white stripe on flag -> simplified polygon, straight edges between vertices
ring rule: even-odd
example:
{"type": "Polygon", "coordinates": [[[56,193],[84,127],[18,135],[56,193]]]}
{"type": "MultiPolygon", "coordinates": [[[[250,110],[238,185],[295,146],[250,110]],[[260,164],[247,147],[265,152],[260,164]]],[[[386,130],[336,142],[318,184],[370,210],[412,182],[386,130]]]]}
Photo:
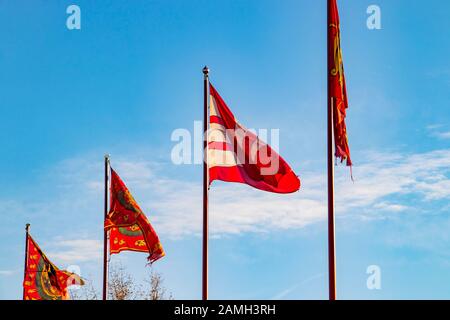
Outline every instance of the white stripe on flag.
{"type": "Polygon", "coordinates": [[[230,151],[226,151],[215,149],[208,149],[208,160],[209,168],[217,166],[226,167],[238,166],[237,165],[237,163],[234,152],[230,151]]]}

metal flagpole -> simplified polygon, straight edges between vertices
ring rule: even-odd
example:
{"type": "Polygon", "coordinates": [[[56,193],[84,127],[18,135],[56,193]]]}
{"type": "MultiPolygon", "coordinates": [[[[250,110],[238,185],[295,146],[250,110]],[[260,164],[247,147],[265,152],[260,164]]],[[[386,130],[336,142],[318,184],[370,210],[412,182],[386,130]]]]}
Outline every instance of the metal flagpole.
{"type": "MultiPolygon", "coordinates": [[[[103,294],[102,299],[107,301],[107,293],[108,271],[108,231],[104,230],[104,240],[103,263],[103,294]]],[[[104,219],[106,220],[108,212],[108,190],[109,180],[110,162],[109,155],[105,155],[104,160],[104,193],[104,219]]]]}
{"type": "Polygon", "coordinates": [[[202,300],[208,300],[208,183],[209,185],[208,176],[208,168],[207,149],[208,111],[208,97],[209,77],[208,79],[209,70],[207,66],[203,67],[204,81],[204,116],[203,125],[204,129],[203,142],[203,153],[204,157],[203,166],[203,245],[202,274],[202,300]]]}
{"type": "Polygon", "coordinates": [[[330,57],[328,57],[330,53],[330,34],[329,30],[331,22],[330,10],[331,2],[333,0],[327,0],[327,78],[327,147],[327,156],[328,178],[328,258],[329,280],[329,300],[336,300],[336,269],[335,246],[335,228],[334,205],[334,173],[333,150],[333,101],[330,92],[330,84],[329,73],[332,67],[330,64],[330,57]]]}
{"type": "MultiPolygon", "coordinates": [[[[24,282],[26,277],[28,266],[28,255],[29,245],[28,247],[29,231],[30,225],[28,222],[26,225],[25,231],[26,229],[25,246],[25,253],[24,272],[24,282]]],[[[23,300],[25,300],[25,288],[23,285],[23,300]]]]}

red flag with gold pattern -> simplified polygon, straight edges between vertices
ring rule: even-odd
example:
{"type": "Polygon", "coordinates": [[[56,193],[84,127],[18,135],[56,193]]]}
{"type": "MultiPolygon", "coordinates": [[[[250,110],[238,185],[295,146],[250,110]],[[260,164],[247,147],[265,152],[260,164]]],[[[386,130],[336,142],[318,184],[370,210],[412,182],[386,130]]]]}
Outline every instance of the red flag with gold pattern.
{"type": "Polygon", "coordinates": [[[66,300],[71,299],[67,288],[72,285],[83,285],[84,283],[82,279],[77,275],[64,270],[59,270],[45,255],[30,235],[27,235],[27,242],[28,250],[26,258],[26,267],[23,285],[24,291],[24,300],[66,300]]]}
{"type": "Polygon", "coordinates": [[[143,252],[149,252],[148,260],[151,264],[165,255],[165,254],[158,236],[147,218],[132,196],[130,192],[124,183],[115,171],[111,168],[111,177],[110,210],[105,222],[105,229],[110,231],[110,254],[118,253],[125,250],[143,252]]]}
{"type": "Polygon", "coordinates": [[[124,251],[149,252],[143,235],[140,229],[139,225],[135,224],[135,225],[127,227],[111,227],[109,236],[110,240],[110,254],[116,254],[124,251]]]}
{"type": "Polygon", "coordinates": [[[346,160],[346,165],[351,166],[352,164],[348,142],[347,130],[345,121],[348,104],[346,87],[343,64],[342,54],[340,42],[340,28],[339,15],[336,0],[332,0],[328,2],[330,6],[328,11],[330,16],[328,30],[329,34],[328,55],[330,69],[328,71],[329,82],[328,95],[328,99],[330,99],[333,106],[333,125],[335,145],[335,156],[342,161],[346,160]]]}

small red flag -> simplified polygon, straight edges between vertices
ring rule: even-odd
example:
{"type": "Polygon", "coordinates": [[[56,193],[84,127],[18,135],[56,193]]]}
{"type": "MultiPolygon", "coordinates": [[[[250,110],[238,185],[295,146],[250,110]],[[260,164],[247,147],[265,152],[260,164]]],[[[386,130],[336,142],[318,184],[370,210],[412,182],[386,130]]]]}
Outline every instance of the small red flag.
{"type": "Polygon", "coordinates": [[[45,255],[30,235],[27,235],[28,251],[26,259],[26,267],[23,285],[24,289],[24,300],[66,300],[70,299],[68,287],[72,285],[83,285],[84,283],[82,279],[77,275],[64,270],[59,270],[45,255]]]}
{"type": "Polygon", "coordinates": [[[105,229],[110,231],[110,253],[113,254],[125,250],[144,252],[150,253],[148,259],[151,264],[165,255],[165,253],[159,239],[155,231],[147,218],[132,196],[125,184],[113,169],[111,169],[111,185],[110,210],[105,222],[105,229]]]}
{"type": "Polygon", "coordinates": [[[283,158],[276,153],[270,146],[259,139],[257,135],[248,130],[240,124],[238,122],[224,101],[214,87],[210,83],[210,131],[208,135],[208,149],[207,158],[209,170],[209,182],[216,180],[244,183],[261,190],[277,193],[291,193],[299,190],[300,186],[300,180],[283,158]]]}
{"type": "Polygon", "coordinates": [[[329,5],[330,24],[328,27],[329,36],[328,55],[330,69],[328,70],[329,86],[328,99],[331,99],[333,106],[333,124],[335,144],[335,156],[341,160],[342,163],[345,159],[347,166],[351,166],[352,164],[348,142],[347,131],[345,121],[348,104],[346,87],[342,55],[340,41],[340,28],[339,15],[336,0],[330,0],[329,5]]]}

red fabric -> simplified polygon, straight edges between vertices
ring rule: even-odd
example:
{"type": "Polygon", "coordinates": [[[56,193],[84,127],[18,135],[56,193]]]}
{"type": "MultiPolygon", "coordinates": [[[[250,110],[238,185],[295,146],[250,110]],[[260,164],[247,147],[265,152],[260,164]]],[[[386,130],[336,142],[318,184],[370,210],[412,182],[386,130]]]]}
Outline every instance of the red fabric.
{"type": "Polygon", "coordinates": [[[24,297],[25,300],[66,300],[70,299],[68,291],[68,286],[73,285],[83,285],[84,283],[78,275],[68,272],[64,270],[60,270],[54,265],[50,261],[41,250],[35,241],[28,235],[27,239],[28,245],[28,251],[25,275],[23,284],[25,296],[24,297]]]}
{"type": "Polygon", "coordinates": [[[330,6],[329,11],[330,18],[329,16],[330,25],[328,26],[329,38],[329,49],[328,56],[330,69],[328,73],[329,81],[329,86],[328,99],[332,99],[333,103],[333,119],[335,148],[335,156],[342,161],[346,160],[346,165],[351,166],[352,164],[348,142],[347,130],[345,122],[346,112],[348,105],[346,86],[344,72],[342,54],[340,43],[340,27],[338,10],[336,0],[332,0],[328,2],[330,6]]]}
{"type": "Polygon", "coordinates": [[[221,150],[228,151],[234,151],[233,147],[231,144],[224,142],[222,142],[212,141],[208,143],[208,148],[211,149],[221,150]]]}
{"type": "Polygon", "coordinates": [[[225,125],[224,124],[221,118],[216,116],[210,116],[210,123],[216,123],[221,125],[225,125]]]}
{"type": "Polygon", "coordinates": [[[127,251],[148,252],[148,249],[146,245],[145,239],[138,225],[134,225],[127,227],[115,227],[111,228],[109,236],[110,240],[110,254],[116,254],[122,251],[127,251]]]}
{"type": "MultiPolygon", "coordinates": [[[[145,241],[146,247],[145,253],[146,252],[150,253],[148,259],[151,264],[165,255],[165,253],[159,239],[155,231],[147,218],[132,196],[128,189],[124,183],[114,170],[111,169],[111,184],[110,207],[110,211],[105,221],[105,229],[118,228],[122,227],[124,228],[135,227],[137,226],[142,234],[142,238],[135,239],[145,241]]],[[[125,237],[121,237],[121,233],[113,231],[111,233],[120,240],[122,238],[127,244],[130,239],[125,237]]],[[[116,251],[118,248],[113,244],[110,248],[116,251]]],[[[114,238],[110,235],[110,243],[114,242],[114,238]]],[[[130,248],[126,249],[122,247],[122,250],[131,250],[130,248]]],[[[137,252],[141,250],[133,250],[137,252]]],[[[118,253],[112,251],[110,253],[118,253]]]]}
{"type": "MultiPolygon", "coordinates": [[[[211,123],[218,123],[224,126],[228,140],[234,143],[223,143],[223,150],[228,150],[234,147],[234,153],[238,160],[237,166],[210,166],[209,171],[210,183],[215,180],[244,183],[261,190],[277,193],[291,193],[299,190],[300,186],[300,180],[283,158],[276,153],[269,145],[263,142],[255,135],[239,124],[226,104],[214,87],[210,84],[210,94],[214,98],[218,116],[210,116],[211,123]],[[234,134],[237,130],[245,133],[245,142],[238,143],[239,138],[234,134]],[[253,146],[258,146],[256,153],[256,161],[250,161],[251,153],[250,151],[253,146]],[[269,174],[262,169],[267,168],[278,162],[278,166],[275,170],[269,174]]],[[[222,142],[210,142],[207,144],[214,148],[218,148],[222,142]]]]}

